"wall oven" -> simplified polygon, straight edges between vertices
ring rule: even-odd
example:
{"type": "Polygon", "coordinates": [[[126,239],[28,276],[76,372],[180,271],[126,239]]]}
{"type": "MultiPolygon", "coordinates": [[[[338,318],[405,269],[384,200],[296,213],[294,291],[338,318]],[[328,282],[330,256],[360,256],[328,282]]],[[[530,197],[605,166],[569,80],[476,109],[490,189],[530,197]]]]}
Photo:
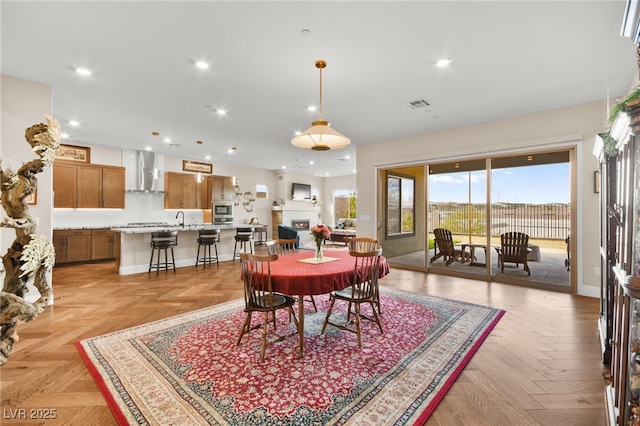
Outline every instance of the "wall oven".
{"type": "Polygon", "coordinates": [[[212,212],[213,224],[218,225],[232,225],[234,221],[233,215],[233,211],[234,205],[232,201],[217,200],[212,202],[212,212]]]}

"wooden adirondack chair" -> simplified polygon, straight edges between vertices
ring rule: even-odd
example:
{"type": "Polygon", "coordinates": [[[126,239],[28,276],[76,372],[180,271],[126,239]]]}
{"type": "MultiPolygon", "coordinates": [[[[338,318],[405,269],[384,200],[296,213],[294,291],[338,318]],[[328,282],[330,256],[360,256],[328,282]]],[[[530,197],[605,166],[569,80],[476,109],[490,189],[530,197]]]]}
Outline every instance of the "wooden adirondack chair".
{"type": "Polygon", "coordinates": [[[498,261],[503,273],[504,271],[504,262],[515,263],[517,268],[521,264],[523,264],[525,270],[530,277],[531,274],[528,266],[527,259],[529,251],[528,244],[529,235],[518,232],[508,232],[501,235],[501,246],[498,252],[498,261]]]}
{"type": "Polygon", "coordinates": [[[454,248],[454,245],[451,232],[449,230],[441,228],[436,228],[434,231],[436,250],[436,254],[430,259],[430,263],[432,263],[439,258],[443,256],[447,266],[448,265],[457,260],[461,260],[469,255],[462,250],[454,248]]]}

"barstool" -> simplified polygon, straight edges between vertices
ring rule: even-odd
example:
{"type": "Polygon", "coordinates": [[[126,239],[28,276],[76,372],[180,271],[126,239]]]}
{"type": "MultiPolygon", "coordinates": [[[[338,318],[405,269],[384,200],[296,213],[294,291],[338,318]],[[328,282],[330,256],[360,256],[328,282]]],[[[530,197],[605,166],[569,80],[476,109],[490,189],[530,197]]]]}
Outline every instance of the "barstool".
{"type": "Polygon", "coordinates": [[[218,258],[217,245],[216,243],[220,241],[220,229],[204,229],[199,231],[199,236],[197,240],[198,244],[198,248],[196,262],[196,268],[199,262],[211,264],[214,259],[219,266],[218,258]],[[203,257],[200,257],[200,248],[204,245],[203,253],[203,257]],[[215,251],[215,256],[211,256],[211,249],[212,245],[215,251]]]}
{"type": "Polygon", "coordinates": [[[148,273],[150,273],[152,269],[156,269],[157,274],[161,268],[167,270],[171,264],[175,273],[175,267],[173,247],[177,245],[177,237],[178,231],[160,231],[158,232],[152,232],[150,245],[152,249],[148,273]],[[164,262],[160,262],[160,255],[161,251],[164,251],[164,262]],[[158,249],[156,263],[153,263],[154,252],[158,249]],[[168,261],[168,250],[171,249],[171,262],[168,261]]]}
{"type": "Polygon", "coordinates": [[[240,244],[240,248],[245,254],[247,251],[247,243],[249,246],[249,252],[253,255],[252,240],[253,232],[253,228],[237,228],[235,238],[233,261],[235,261],[236,257],[240,258],[240,252],[237,253],[238,244],[240,244]]]}

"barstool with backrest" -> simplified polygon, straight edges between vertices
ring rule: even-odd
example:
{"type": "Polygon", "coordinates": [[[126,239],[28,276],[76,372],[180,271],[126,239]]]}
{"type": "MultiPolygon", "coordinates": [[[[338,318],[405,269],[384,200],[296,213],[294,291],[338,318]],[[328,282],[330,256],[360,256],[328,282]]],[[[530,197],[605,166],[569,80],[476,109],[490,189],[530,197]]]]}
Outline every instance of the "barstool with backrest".
{"type": "Polygon", "coordinates": [[[148,273],[153,269],[158,273],[161,268],[167,270],[171,264],[175,273],[175,265],[173,247],[177,245],[177,237],[178,231],[159,231],[157,232],[152,232],[150,245],[152,249],[148,273]],[[164,262],[160,262],[160,255],[163,250],[164,252],[164,262]],[[154,254],[157,249],[157,256],[156,263],[153,263],[154,254]],[[171,251],[171,262],[168,261],[168,254],[169,248],[171,251]]]}
{"type": "Polygon", "coordinates": [[[250,254],[253,254],[252,240],[253,232],[253,227],[240,227],[236,229],[235,242],[234,248],[233,261],[235,261],[236,257],[240,258],[240,252],[237,251],[239,243],[240,245],[240,250],[245,253],[247,253],[247,246],[248,244],[250,254]]]}
{"type": "Polygon", "coordinates": [[[197,240],[198,244],[198,248],[196,262],[196,268],[200,262],[204,264],[210,264],[215,260],[217,265],[219,265],[217,248],[217,242],[220,242],[220,229],[203,229],[199,231],[199,236],[197,240]],[[211,250],[213,246],[216,256],[212,256],[211,250]],[[203,256],[200,258],[200,250],[203,246],[203,256]]]}

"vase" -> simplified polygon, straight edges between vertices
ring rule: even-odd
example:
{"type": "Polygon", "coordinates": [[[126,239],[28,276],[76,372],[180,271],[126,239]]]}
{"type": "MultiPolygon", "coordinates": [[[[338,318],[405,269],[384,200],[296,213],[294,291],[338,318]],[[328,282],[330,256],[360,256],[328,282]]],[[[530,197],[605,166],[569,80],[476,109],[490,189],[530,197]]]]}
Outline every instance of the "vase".
{"type": "Polygon", "coordinates": [[[315,260],[319,261],[323,259],[322,244],[323,240],[321,239],[316,239],[316,243],[315,260]]]}

